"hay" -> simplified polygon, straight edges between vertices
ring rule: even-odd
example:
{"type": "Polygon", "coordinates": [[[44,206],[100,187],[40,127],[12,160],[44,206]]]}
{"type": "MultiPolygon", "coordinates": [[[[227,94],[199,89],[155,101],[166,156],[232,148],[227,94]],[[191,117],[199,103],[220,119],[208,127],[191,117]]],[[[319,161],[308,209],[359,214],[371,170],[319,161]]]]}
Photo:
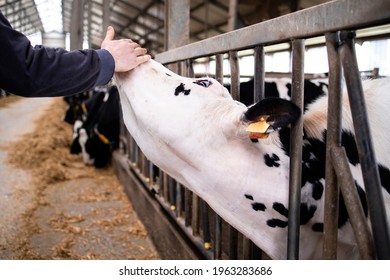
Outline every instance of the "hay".
{"type": "Polygon", "coordinates": [[[146,230],[138,219],[121,185],[110,167],[99,169],[84,165],[81,155],[72,155],[69,151],[72,139],[72,127],[62,119],[67,105],[62,99],[58,99],[47,114],[37,123],[37,128],[33,133],[26,135],[19,141],[9,147],[8,162],[15,167],[27,170],[32,174],[35,191],[35,197],[31,207],[24,214],[25,229],[18,238],[20,244],[14,244],[20,259],[158,259],[159,257],[148,237],[146,230]],[[52,244],[44,244],[34,240],[45,240],[42,235],[49,236],[52,244]]]}

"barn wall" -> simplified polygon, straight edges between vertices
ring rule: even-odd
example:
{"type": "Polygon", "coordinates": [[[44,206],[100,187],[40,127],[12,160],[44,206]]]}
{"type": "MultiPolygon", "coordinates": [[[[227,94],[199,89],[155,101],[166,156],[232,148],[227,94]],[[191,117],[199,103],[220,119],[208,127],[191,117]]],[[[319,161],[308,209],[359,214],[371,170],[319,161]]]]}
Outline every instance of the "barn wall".
{"type": "MultiPolygon", "coordinates": [[[[234,98],[240,99],[239,84],[239,65],[237,58],[237,50],[253,49],[255,56],[255,92],[263,97],[264,65],[264,46],[285,42],[292,43],[292,80],[293,88],[292,99],[298,106],[302,106],[303,83],[304,71],[303,67],[305,39],[317,36],[326,36],[330,74],[329,79],[329,96],[331,107],[338,108],[337,97],[341,83],[341,67],[346,74],[348,90],[359,91],[360,79],[352,79],[360,77],[357,65],[349,65],[349,61],[354,60],[353,33],[345,30],[352,30],[384,24],[390,22],[390,3],[386,0],[371,0],[368,8],[366,0],[346,0],[331,2],[234,31],[198,42],[172,49],[157,55],[155,60],[167,65],[175,65],[179,74],[186,76],[194,75],[191,66],[196,58],[216,59],[216,78],[222,82],[222,56],[228,54],[231,66],[231,92],[234,98]]],[[[128,192],[130,198],[136,205],[136,209],[151,233],[157,246],[163,249],[178,247],[177,255],[166,255],[167,258],[247,259],[267,258],[253,243],[217,216],[201,199],[171,178],[155,169],[152,163],[146,159],[122,124],[121,141],[121,149],[114,154],[115,169],[128,192]],[[176,238],[166,238],[163,234],[172,235],[176,238]],[[154,215],[158,221],[149,220],[154,215]]],[[[389,253],[388,234],[383,203],[378,195],[380,186],[375,173],[363,170],[364,178],[374,178],[369,181],[368,199],[376,202],[371,204],[377,209],[370,209],[377,213],[383,211],[384,215],[375,217],[372,225],[374,244],[367,244],[377,248],[361,252],[369,258],[387,258],[389,253]]],[[[289,243],[286,255],[289,259],[298,259],[300,175],[301,150],[297,149],[291,159],[290,182],[289,243]]],[[[337,227],[334,209],[325,208],[325,244],[323,257],[327,259],[335,258],[335,242],[337,227]]],[[[333,201],[338,192],[334,166],[343,167],[342,163],[327,157],[326,200],[333,201]]],[[[375,160],[367,124],[363,123],[356,125],[357,135],[363,134],[361,142],[369,143],[366,153],[374,158],[362,158],[361,161],[375,160]]],[[[302,122],[298,121],[292,128],[292,139],[294,147],[302,147],[302,122]]],[[[339,119],[335,118],[335,122],[330,124],[328,131],[335,131],[332,140],[327,148],[330,152],[337,143],[339,119]]],[[[365,108],[357,106],[355,114],[365,114],[365,108]]],[[[362,236],[362,242],[369,243],[370,236],[362,236]]]]}

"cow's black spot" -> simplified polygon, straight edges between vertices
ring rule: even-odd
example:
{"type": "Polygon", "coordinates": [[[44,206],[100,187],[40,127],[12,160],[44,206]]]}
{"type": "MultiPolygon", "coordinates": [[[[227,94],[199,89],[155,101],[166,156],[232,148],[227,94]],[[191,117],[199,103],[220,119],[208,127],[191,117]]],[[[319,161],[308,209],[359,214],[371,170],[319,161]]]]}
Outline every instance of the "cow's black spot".
{"type": "Polygon", "coordinates": [[[324,230],[324,224],[322,223],[315,223],[314,225],[313,223],[312,229],[313,231],[318,232],[323,232],[324,230]]]}
{"type": "Polygon", "coordinates": [[[252,141],[250,142],[257,143],[260,141],[258,139],[249,139],[252,141]]]}
{"type": "Polygon", "coordinates": [[[307,223],[313,217],[315,212],[317,208],[315,205],[309,205],[305,203],[302,203],[300,207],[300,224],[303,225],[307,223]]]}
{"type": "Polygon", "coordinates": [[[243,195],[246,196],[244,197],[250,200],[254,200],[253,196],[248,194],[243,195]]]}
{"type": "Polygon", "coordinates": [[[283,228],[287,227],[288,223],[287,221],[283,221],[279,219],[269,219],[271,220],[267,220],[267,225],[270,227],[274,227],[272,228],[279,227],[283,228]]]}
{"type": "Polygon", "coordinates": [[[270,154],[265,154],[264,156],[265,164],[270,167],[278,167],[281,165],[277,162],[281,160],[280,159],[276,154],[268,155],[270,154]]]}
{"type": "Polygon", "coordinates": [[[390,170],[385,167],[381,165],[378,165],[379,173],[382,186],[384,187],[386,191],[390,194],[390,170]]]}
{"type": "Polygon", "coordinates": [[[312,187],[313,187],[312,195],[313,199],[317,200],[321,199],[321,198],[323,194],[324,187],[322,183],[320,181],[316,181],[314,182],[312,187]]]}
{"type": "Polygon", "coordinates": [[[178,96],[181,92],[182,93],[185,95],[189,95],[191,90],[189,89],[185,89],[184,85],[182,82],[175,90],[174,94],[176,95],[174,96],[178,96]]]}
{"type": "Polygon", "coordinates": [[[252,206],[253,210],[258,211],[265,211],[266,207],[263,203],[259,203],[255,202],[256,203],[252,203],[252,206]]]}
{"type": "Polygon", "coordinates": [[[355,166],[359,163],[359,157],[357,148],[354,135],[351,132],[347,131],[343,131],[342,134],[342,146],[344,146],[349,162],[355,166]]]}
{"type": "Polygon", "coordinates": [[[273,209],[279,213],[280,214],[286,217],[287,219],[288,215],[288,210],[283,204],[278,202],[274,202],[273,205],[273,209]]]}
{"type": "Polygon", "coordinates": [[[170,77],[172,76],[168,73],[164,73],[168,76],[170,77]]]}

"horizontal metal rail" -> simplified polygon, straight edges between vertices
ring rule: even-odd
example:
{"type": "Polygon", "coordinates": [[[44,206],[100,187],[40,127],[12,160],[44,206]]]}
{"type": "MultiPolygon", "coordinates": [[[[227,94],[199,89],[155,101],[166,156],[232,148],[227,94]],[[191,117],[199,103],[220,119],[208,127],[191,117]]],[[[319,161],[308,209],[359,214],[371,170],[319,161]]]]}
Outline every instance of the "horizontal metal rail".
{"type": "Polygon", "coordinates": [[[365,0],[341,0],[330,2],[300,11],[243,28],[187,45],[173,49],[167,51],[156,55],[155,59],[164,64],[182,60],[203,57],[231,51],[245,49],[254,47],[258,45],[268,45],[290,40],[294,38],[307,38],[322,35],[329,32],[333,32],[342,29],[355,29],[388,23],[390,18],[390,1],[376,0],[372,0],[368,2],[365,0]]]}

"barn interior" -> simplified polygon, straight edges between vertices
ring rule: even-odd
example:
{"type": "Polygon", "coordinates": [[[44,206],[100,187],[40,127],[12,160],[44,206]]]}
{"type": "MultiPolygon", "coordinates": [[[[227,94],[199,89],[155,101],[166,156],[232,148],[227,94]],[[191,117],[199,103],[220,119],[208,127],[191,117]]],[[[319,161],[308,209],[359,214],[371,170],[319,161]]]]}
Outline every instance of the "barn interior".
{"type": "MultiPolygon", "coordinates": [[[[29,37],[32,44],[40,44],[51,47],[73,50],[88,48],[99,49],[104,36],[106,28],[110,25],[114,27],[117,38],[130,38],[146,48],[153,58],[167,64],[173,61],[171,51],[186,45],[201,46],[200,42],[263,23],[267,26],[275,19],[279,19],[300,11],[308,11],[330,3],[344,1],[313,0],[153,0],[0,0],[0,10],[14,28],[29,37]]],[[[269,257],[241,234],[233,230],[226,221],[221,221],[203,202],[188,194],[183,186],[178,187],[171,179],[162,179],[164,175],[160,173],[160,179],[153,179],[153,165],[131,144],[130,135],[122,134],[125,144],[118,149],[123,153],[128,153],[132,148],[136,156],[130,155],[129,165],[134,164],[127,175],[111,169],[102,172],[111,172],[123,180],[123,176],[129,176],[136,186],[135,194],[125,185],[125,192],[138,215],[130,218],[142,221],[130,226],[130,231],[139,233],[134,247],[149,247],[137,256],[129,254],[104,256],[108,258],[185,259],[265,259],[269,257]],[[170,181],[168,188],[180,189],[179,193],[191,199],[191,211],[185,209],[187,203],[183,201],[183,209],[173,203],[167,193],[154,197],[162,183],[170,181]],[[150,218],[150,214],[143,214],[146,208],[153,208],[160,223],[150,218]],[[194,209],[198,210],[201,217],[190,219],[186,215],[194,209]],[[229,236],[217,236],[216,231],[226,232],[229,236]],[[150,239],[144,240],[139,237],[150,235],[150,239]],[[169,237],[161,238],[161,233],[169,237]],[[134,202],[130,196],[136,197],[134,202]],[[175,241],[177,246],[173,248],[175,241]]],[[[357,29],[356,38],[360,75],[364,78],[390,77],[390,13],[375,20],[375,16],[371,16],[368,24],[352,24],[357,29]]],[[[288,36],[283,31],[284,27],[280,28],[280,42],[276,39],[262,45],[265,64],[262,70],[266,77],[290,77],[294,67],[292,61],[294,40],[285,40],[288,36]]],[[[305,53],[304,78],[327,78],[330,72],[328,63],[325,35],[315,33],[316,22],[310,21],[307,34],[303,34],[305,53]]],[[[25,258],[94,259],[105,258],[97,253],[92,253],[85,249],[77,254],[71,251],[74,244],[85,244],[87,238],[80,238],[79,242],[53,235],[49,245],[43,245],[46,239],[44,235],[35,235],[35,246],[47,246],[49,251],[56,247],[55,255],[39,255],[39,250],[32,253],[33,249],[25,254],[2,255],[2,258],[25,258]],[[56,244],[56,239],[62,246],[56,244]]],[[[252,48],[234,49],[241,64],[238,82],[243,82],[253,78],[256,72],[255,63],[256,49],[252,48]]],[[[214,66],[219,63],[214,55],[190,56],[195,76],[218,76],[214,66]]],[[[222,64],[223,72],[221,82],[234,85],[231,77],[236,75],[229,64],[229,54],[224,50],[220,50],[224,55],[222,64]]],[[[99,243],[119,245],[104,237],[93,246],[88,248],[103,250],[99,243]]],[[[83,219],[77,215],[60,217],[62,222],[67,219],[69,223],[83,219]]],[[[83,235],[84,231],[73,224],[70,230],[74,234],[83,235]]],[[[114,169],[123,165],[122,159],[114,158],[114,169]]],[[[107,225],[112,217],[106,216],[100,224],[107,225]]],[[[328,21],[337,21],[330,12],[328,21]]],[[[216,40],[208,42],[216,45],[221,42],[216,40]]],[[[9,98],[8,94],[2,93],[2,99],[9,98]]],[[[101,176],[97,169],[93,176],[101,176]]],[[[97,198],[95,207],[101,207],[97,198]]],[[[389,6],[385,1],[380,5],[389,6]]],[[[6,252],[5,245],[1,249],[6,252]]],[[[92,187],[99,183],[94,182],[92,187]]],[[[129,242],[125,237],[124,242],[129,242]]],[[[358,9],[364,10],[363,6],[358,9]]]]}

